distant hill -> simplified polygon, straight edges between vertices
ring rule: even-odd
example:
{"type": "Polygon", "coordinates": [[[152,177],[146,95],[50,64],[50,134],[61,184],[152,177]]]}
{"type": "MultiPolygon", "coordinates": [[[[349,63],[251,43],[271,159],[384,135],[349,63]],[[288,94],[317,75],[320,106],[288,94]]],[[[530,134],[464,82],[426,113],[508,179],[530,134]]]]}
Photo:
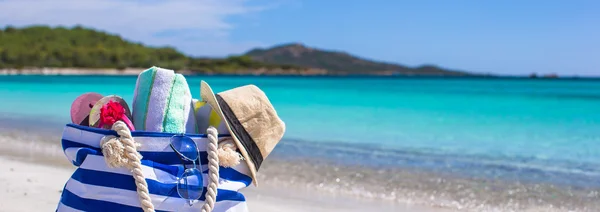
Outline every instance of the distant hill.
{"type": "Polygon", "coordinates": [[[300,44],[292,44],[282,45],[267,49],[254,49],[243,55],[232,56],[225,58],[200,58],[188,56],[171,47],[152,47],[136,42],[126,40],[118,35],[80,26],[68,28],[62,27],[34,26],[19,28],[9,26],[0,30],[0,69],[53,68],[89,68],[106,69],[145,68],[156,66],[195,73],[238,74],[247,74],[270,75],[275,74],[298,75],[336,75],[357,74],[380,75],[433,75],[454,76],[467,75],[467,73],[443,69],[433,66],[424,66],[413,68],[395,64],[371,61],[342,52],[328,51],[310,48],[300,44]]]}
{"type": "Polygon", "coordinates": [[[344,52],[322,50],[308,47],[304,45],[296,43],[292,43],[273,47],[268,49],[255,49],[250,51],[245,54],[255,60],[266,63],[285,65],[293,65],[314,68],[325,69],[333,73],[358,74],[402,75],[435,75],[452,76],[471,75],[468,73],[459,71],[449,70],[427,65],[413,68],[397,64],[373,61],[357,57],[344,52]]]}
{"type": "Polygon", "coordinates": [[[138,43],[128,41],[119,36],[79,26],[71,28],[58,27],[54,28],[43,26],[33,26],[22,28],[7,27],[0,30],[0,69],[7,68],[48,67],[99,68],[110,68],[123,69],[128,67],[135,68],[148,68],[152,66],[157,66],[177,70],[186,70],[195,72],[228,73],[249,70],[266,69],[277,70],[301,69],[303,68],[287,65],[276,65],[257,62],[246,56],[234,56],[226,58],[196,58],[187,56],[171,47],[151,47],[138,43]]]}

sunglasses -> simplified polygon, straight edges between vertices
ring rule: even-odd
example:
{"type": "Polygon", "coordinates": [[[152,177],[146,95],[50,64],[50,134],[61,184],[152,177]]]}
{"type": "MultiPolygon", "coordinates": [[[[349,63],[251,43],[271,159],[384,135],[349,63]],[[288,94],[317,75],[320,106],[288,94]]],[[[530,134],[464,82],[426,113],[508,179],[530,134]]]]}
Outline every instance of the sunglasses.
{"type": "Polygon", "coordinates": [[[199,157],[199,150],[196,144],[190,137],[182,135],[176,135],[170,138],[170,146],[179,157],[182,161],[182,163],[185,169],[183,173],[177,180],[177,191],[180,197],[187,200],[190,207],[193,203],[193,201],[199,199],[201,196],[204,188],[203,185],[203,177],[201,172],[196,166],[200,164],[199,157]],[[193,162],[193,167],[186,169],[185,162],[193,162]]]}

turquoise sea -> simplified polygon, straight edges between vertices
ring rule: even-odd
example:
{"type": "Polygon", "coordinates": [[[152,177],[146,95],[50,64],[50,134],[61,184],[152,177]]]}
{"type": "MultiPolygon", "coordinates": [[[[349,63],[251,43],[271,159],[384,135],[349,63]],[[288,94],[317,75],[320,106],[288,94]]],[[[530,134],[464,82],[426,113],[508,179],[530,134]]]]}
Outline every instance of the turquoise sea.
{"type": "MultiPolygon", "coordinates": [[[[532,79],[501,78],[497,79],[465,78],[389,78],[285,77],[253,77],[196,76],[186,77],[195,98],[199,98],[199,80],[206,80],[217,92],[245,84],[255,84],[264,90],[287,125],[285,139],[275,152],[275,157],[290,158],[294,155],[301,157],[319,157],[353,165],[408,167],[473,176],[513,179],[600,188],[600,80],[532,79]]],[[[136,76],[0,76],[0,117],[7,119],[40,120],[58,128],[69,122],[70,103],[83,92],[97,92],[105,95],[116,94],[131,102],[136,80],[136,76]]]]}

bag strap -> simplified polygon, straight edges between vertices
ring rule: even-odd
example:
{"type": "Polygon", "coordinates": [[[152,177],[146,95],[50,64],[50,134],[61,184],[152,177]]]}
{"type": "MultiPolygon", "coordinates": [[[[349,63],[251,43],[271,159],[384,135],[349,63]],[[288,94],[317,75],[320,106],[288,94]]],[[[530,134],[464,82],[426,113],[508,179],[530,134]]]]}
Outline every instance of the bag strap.
{"type": "MultiPolygon", "coordinates": [[[[119,137],[113,136],[105,136],[101,141],[101,146],[103,155],[108,166],[112,168],[121,167],[125,167],[132,171],[136,185],[138,197],[144,212],[154,212],[155,210],[150,197],[147,184],[142,171],[141,160],[142,156],[137,152],[137,148],[142,144],[136,143],[129,129],[123,121],[118,121],[113,124],[112,129],[118,133],[119,137]]],[[[208,183],[205,203],[202,208],[202,212],[210,212],[214,209],[214,205],[216,201],[218,181],[219,179],[219,161],[217,153],[218,145],[218,131],[212,126],[207,129],[208,138],[209,140],[207,149],[209,164],[208,163],[209,171],[209,185],[208,183]]]]}
{"type": "Polygon", "coordinates": [[[205,196],[205,204],[203,205],[202,212],[210,212],[214,209],[214,205],[216,201],[217,194],[217,190],[219,179],[219,158],[217,153],[218,145],[218,132],[216,128],[211,125],[207,130],[208,140],[209,138],[208,146],[207,150],[209,163],[208,166],[209,171],[208,173],[209,179],[209,183],[207,187],[207,192],[205,196]]]}

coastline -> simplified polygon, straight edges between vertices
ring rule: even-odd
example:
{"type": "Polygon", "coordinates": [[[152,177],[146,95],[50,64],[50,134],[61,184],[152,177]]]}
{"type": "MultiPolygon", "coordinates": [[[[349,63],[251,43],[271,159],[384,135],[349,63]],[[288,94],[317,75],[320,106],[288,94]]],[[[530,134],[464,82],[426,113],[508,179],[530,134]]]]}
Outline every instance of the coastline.
{"type": "MultiPolygon", "coordinates": [[[[25,68],[23,69],[0,69],[0,76],[7,75],[33,75],[56,76],[60,76],[64,75],[69,76],[95,75],[102,76],[136,76],[148,68],[127,68],[122,70],[105,68],[100,68],[96,69],[90,68],[25,68]]],[[[189,70],[176,70],[177,73],[193,76],[194,75],[242,75],[265,76],[289,75],[296,76],[322,76],[326,75],[335,76],[342,76],[345,74],[334,74],[322,69],[314,69],[310,68],[306,69],[291,69],[287,70],[281,69],[271,69],[261,68],[259,69],[254,69],[242,70],[225,73],[218,73],[209,71],[202,73],[196,73],[189,70]]],[[[376,75],[386,75],[385,73],[383,74],[373,74],[376,75]]]]}
{"type": "MultiPolygon", "coordinates": [[[[187,76],[204,75],[247,76],[364,76],[401,76],[396,74],[392,71],[378,71],[367,74],[352,74],[340,72],[331,72],[327,70],[314,68],[298,69],[274,69],[261,68],[257,69],[240,70],[229,72],[215,72],[209,71],[200,73],[187,70],[176,70],[176,72],[187,76]]],[[[55,76],[78,76],[87,75],[110,76],[136,76],[148,68],[127,68],[122,70],[106,68],[51,68],[46,67],[42,68],[7,69],[0,69],[0,76],[7,75],[32,75],[55,76]]],[[[406,76],[414,76],[412,75],[403,75],[406,76]]]]}
{"type": "MultiPolygon", "coordinates": [[[[534,77],[528,76],[497,75],[487,74],[451,75],[429,75],[407,74],[397,74],[393,71],[381,71],[369,73],[336,73],[321,69],[293,69],[289,70],[277,69],[271,69],[261,68],[263,69],[243,70],[235,71],[226,73],[208,72],[199,73],[188,70],[178,70],[175,72],[188,76],[280,76],[303,77],[374,77],[395,78],[399,77],[416,78],[467,78],[490,79],[512,79],[535,80],[600,80],[600,75],[596,76],[554,76],[550,77],[544,76],[538,76],[534,77]]],[[[136,76],[148,68],[127,68],[122,70],[107,68],[50,68],[46,67],[44,68],[5,69],[0,69],[0,76],[25,76],[30,75],[53,76],[136,76]]]]}
{"type": "MultiPolygon", "coordinates": [[[[64,184],[73,172],[75,168],[64,166],[48,165],[31,161],[24,161],[22,157],[9,157],[5,155],[0,155],[0,163],[4,164],[0,170],[0,184],[4,189],[0,190],[0,207],[5,211],[17,212],[44,211],[54,211],[58,205],[64,184]]],[[[355,200],[355,201],[323,195],[317,195],[297,192],[289,193],[278,192],[273,188],[248,188],[242,191],[247,199],[248,208],[252,211],[272,212],[287,211],[293,212],[310,211],[322,212],[329,211],[368,211],[427,212],[451,212],[447,210],[406,205],[404,206],[390,207],[373,202],[355,200]]]]}
{"type": "MultiPolygon", "coordinates": [[[[16,128],[4,127],[0,132],[0,161],[3,165],[0,171],[0,185],[6,189],[0,190],[0,208],[9,211],[53,211],[57,206],[64,184],[76,168],[65,158],[60,146],[60,133],[53,132],[52,134],[33,134],[26,130],[16,128]],[[37,204],[29,204],[33,201],[37,204]]],[[[248,208],[252,211],[277,212],[282,211],[298,212],[303,211],[357,211],[436,212],[451,212],[452,210],[421,205],[395,203],[383,200],[363,198],[353,198],[347,195],[340,195],[317,190],[307,190],[308,187],[301,187],[280,183],[276,180],[271,182],[265,180],[264,175],[258,174],[262,179],[260,187],[251,186],[240,191],[247,197],[248,208]]],[[[57,131],[55,128],[49,131],[57,131]]]]}
{"type": "MultiPolygon", "coordinates": [[[[246,195],[251,210],[266,211],[290,211],[294,209],[301,211],[372,211],[433,212],[466,211],[531,211],[549,211],[598,211],[600,207],[600,188],[588,189],[542,183],[529,183],[518,181],[458,176],[451,173],[434,172],[418,168],[396,167],[383,167],[350,164],[323,158],[318,154],[314,157],[290,152],[289,141],[284,141],[282,147],[263,164],[258,176],[261,186],[247,188],[241,191],[246,195]]],[[[25,168],[27,173],[35,173],[39,170],[45,170],[39,173],[55,173],[56,177],[48,178],[55,189],[43,196],[56,199],[61,194],[54,190],[62,188],[74,168],[65,158],[60,146],[60,129],[56,127],[41,134],[33,134],[27,129],[12,128],[7,124],[0,133],[0,161],[8,167],[25,168]]],[[[22,184],[22,182],[13,182],[21,172],[11,172],[3,170],[0,179],[12,185],[22,184]]],[[[26,197],[8,188],[0,199],[19,197],[23,201],[29,201],[26,197]]],[[[50,206],[55,207],[56,200],[46,199],[50,206]]]]}
{"type": "Polygon", "coordinates": [[[27,68],[25,69],[0,69],[0,76],[5,75],[96,75],[119,76],[136,76],[140,73],[146,69],[132,68],[128,68],[123,70],[111,69],[94,69],[72,68],[27,68]]]}

